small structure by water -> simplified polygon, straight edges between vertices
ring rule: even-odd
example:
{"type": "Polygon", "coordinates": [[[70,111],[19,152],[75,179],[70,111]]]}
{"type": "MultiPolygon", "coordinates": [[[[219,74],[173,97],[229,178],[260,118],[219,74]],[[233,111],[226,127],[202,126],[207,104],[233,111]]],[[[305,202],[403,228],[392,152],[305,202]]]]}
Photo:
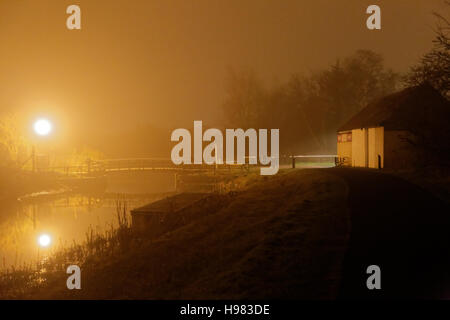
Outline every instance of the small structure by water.
{"type": "Polygon", "coordinates": [[[207,204],[209,198],[211,198],[211,194],[205,193],[181,193],[149,204],[141,207],[131,210],[132,222],[132,227],[135,232],[144,233],[149,236],[157,236],[177,227],[185,224],[193,219],[197,214],[197,209],[207,204]]]}

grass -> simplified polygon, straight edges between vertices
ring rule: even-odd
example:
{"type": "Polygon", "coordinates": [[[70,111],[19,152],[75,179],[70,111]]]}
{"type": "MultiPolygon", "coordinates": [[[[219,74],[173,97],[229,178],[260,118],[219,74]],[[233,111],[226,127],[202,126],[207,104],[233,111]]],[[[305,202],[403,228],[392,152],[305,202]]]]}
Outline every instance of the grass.
{"type": "Polygon", "coordinates": [[[450,204],[450,166],[445,166],[430,165],[425,167],[420,168],[416,168],[412,171],[409,167],[402,170],[394,170],[384,169],[385,172],[398,176],[404,179],[425,189],[432,194],[448,204],[450,204]]]}

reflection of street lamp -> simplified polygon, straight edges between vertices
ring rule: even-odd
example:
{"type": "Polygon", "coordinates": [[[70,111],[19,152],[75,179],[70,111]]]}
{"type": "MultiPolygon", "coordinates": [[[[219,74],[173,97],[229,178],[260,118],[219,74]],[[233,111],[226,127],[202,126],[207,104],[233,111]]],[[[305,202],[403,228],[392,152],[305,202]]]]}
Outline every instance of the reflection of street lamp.
{"type": "MultiPolygon", "coordinates": [[[[39,118],[34,122],[33,127],[35,133],[40,136],[46,136],[50,134],[53,128],[53,126],[51,122],[47,119],[43,118],[39,118]]],[[[35,146],[32,146],[32,161],[33,171],[36,171],[36,155],[35,146]]]]}
{"type": "Polygon", "coordinates": [[[42,247],[44,248],[49,246],[51,243],[52,242],[51,239],[50,235],[43,233],[45,234],[41,234],[38,238],[38,244],[42,247]]]}

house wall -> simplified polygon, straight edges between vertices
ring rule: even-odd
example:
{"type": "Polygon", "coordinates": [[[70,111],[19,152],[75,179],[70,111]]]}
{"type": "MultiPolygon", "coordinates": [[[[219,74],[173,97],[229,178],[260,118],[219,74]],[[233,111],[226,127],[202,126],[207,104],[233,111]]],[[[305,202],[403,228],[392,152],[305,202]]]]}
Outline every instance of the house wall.
{"type": "Polygon", "coordinates": [[[380,156],[380,164],[382,169],[384,166],[384,127],[376,127],[374,128],[353,129],[351,133],[352,140],[350,145],[345,145],[345,143],[338,143],[338,156],[346,154],[350,154],[351,166],[358,167],[363,167],[378,168],[378,156],[380,156]]]}
{"type": "Polygon", "coordinates": [[[426,155],[414,146],[416,139],[415,135],[408,131],[400,130],[390,130],[384,132],[385,140],[384,150],[385,158],[385,167],[388,168],[398,169],[415,167],[424,165],[426,162],[426,155]]]}
{"type": "MultiPolygon", "coordinates": [[[[353,129],[351,132],[351,141],[343,141],[343,139],[339,139],[337,145],[337,153],[340,160],[345,157],[349,160],[343,165],[348,165],[356,167],[363,167],[378,168],[378,156],[380,156],[381,164],[381,168],[390,168],[395,169],[419,167],[424,165],[428,162],[428,157],[423,150],[413,145],[418,142],[416,136],[409,131],[401,130],[385,130],[382,126],[373,128],[353,129]]],[[[348,135],[349,131],[337,133],[348,135]]]]}
{"type": "Polygon", "coordinates": [[[368,130],[364,128],[360,129],[352,129],[352,166],[357,167],[366,167],[368,163],[367,145],[368,143],[368,130]]]}
{"type": "Polygon", "coordinates": [[[338,158],[341,164],[347,166],[351,166],[352,164],[352,142],[351,131],[347,131],[343,132],[338,132],[337,152],[338,158]]]}
{"type": "Polygon", "coordinates": [[[373,168],[379,168],[378,159],[378,155],[380,158],[380,165],[382,169],[384,166],[384,127],[376,127],[374,128],[369,128],[368,131],[368,167],[373,168]]]}

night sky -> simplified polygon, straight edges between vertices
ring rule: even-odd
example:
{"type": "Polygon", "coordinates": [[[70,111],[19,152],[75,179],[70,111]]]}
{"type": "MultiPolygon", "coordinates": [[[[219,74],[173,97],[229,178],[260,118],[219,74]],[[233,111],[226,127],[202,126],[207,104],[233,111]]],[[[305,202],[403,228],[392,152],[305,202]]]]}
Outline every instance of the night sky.
{"type": "Polygon", "coordinates": [[[337,1],[317,0],[313,1],[295,0],[229,0],[225,1],[209,0],[144,1],[90,0],[81,1],[51,0],[0,1],[0,112],[12,110],[26,120],[40,114],[51,114],[66,134],[72,136],[124,130],[139,125],[149,124],[161,127],[192,126],[192,120],[201,120],[213,123],[219,119],[219,112],[224,96],[224,79],[229,67],[237,69],[253,69],[269,85],[284,81],[294,72],[307,74],[330,65],[339,57],[344,57],[361,48],[374,50],[384,55],[387,66],[399,72],[404,71],[432,46],[434,19],[432,12],[444,9],[443,0],[402,0],[376,1],[354,0],[337,1]],[[66,27],[66,7],[77,3],[82,9],[82,30],[69,31],[66,27]],[[366,7],[371,4],[378,4],[382,11],[382,30],[369,31],[366,27],[366,7]]]}

